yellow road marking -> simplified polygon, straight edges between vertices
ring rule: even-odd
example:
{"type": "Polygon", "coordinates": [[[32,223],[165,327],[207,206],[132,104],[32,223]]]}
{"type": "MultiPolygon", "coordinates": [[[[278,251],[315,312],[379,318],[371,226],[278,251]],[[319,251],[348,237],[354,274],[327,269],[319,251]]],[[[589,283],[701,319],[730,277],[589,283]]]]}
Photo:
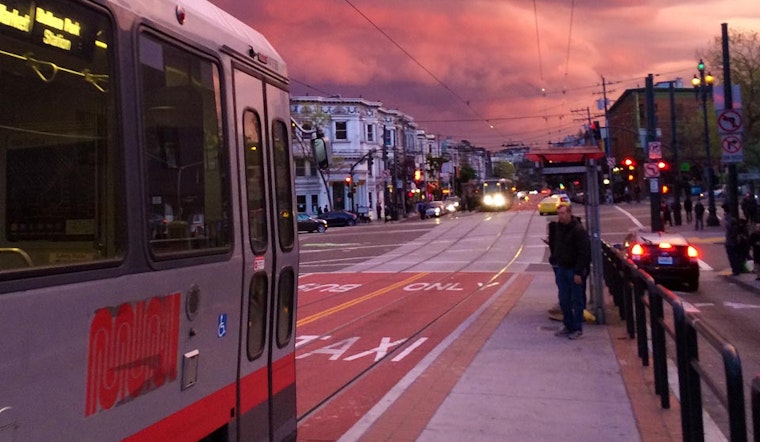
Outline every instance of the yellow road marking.
{"type": "Polygon", "coordinates": [[[302,326],[351,307],[355,305],[386,293],[390,291],[408,284],[429,274],[429,272],[417,273],[411,277],[397,283],[382,288],[368,294],[328,309],[303,319],[297,322],[296,326],[302,326]]]}
{"type": "Polygon", "coordinates": [[[717,237],[688,237],[687,240],[691,243],[698,244],[702,243],[703,244],[714,244],[726,241],[724,236],[719,236],[717,237]]]}

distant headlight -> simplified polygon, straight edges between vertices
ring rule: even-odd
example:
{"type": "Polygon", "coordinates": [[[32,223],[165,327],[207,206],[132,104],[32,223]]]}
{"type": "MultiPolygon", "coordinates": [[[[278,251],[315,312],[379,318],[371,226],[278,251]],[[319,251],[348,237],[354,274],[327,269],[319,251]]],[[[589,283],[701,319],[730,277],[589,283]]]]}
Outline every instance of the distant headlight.
{"type": "Polygon", "coordinates": [[[506,198],[501,194],[495,194],[491,195],[485,195],[483,199],[483,203],[487,206],[492,207],[502,207],[506,205],[506,198]]]}

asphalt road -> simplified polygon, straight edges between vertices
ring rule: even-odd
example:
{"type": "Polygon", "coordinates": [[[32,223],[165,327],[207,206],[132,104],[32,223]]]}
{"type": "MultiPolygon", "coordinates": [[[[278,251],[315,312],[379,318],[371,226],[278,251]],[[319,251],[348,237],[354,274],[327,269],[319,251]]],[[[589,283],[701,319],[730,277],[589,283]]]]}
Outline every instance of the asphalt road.
{"type": "MultiPolygon", "coordinates": [[[[727,277],[728,262],[723,244],[723,227],[710,227],[696,233],[690,225],[677,226],[667,226],[667,230],[681,233],[698,248],[702,260],[699,291],[685,292],[669,287],[690,306],[691,310],[697,312],[727,340],[737,348],[740,356],[746,385],[745,402],[750,403],[749,386],[753,378],[760,373],[760,312],[760,282],[755,290],[751,290],[727,277]]],[[[483,217],[489,214],[471,212],[459,214],[452,214],[436,219],[421,220],[412,218],[407,220],[384,223],[377,222],[350,227],[331,228],[324,234],[299,234],[301,256],[301,274],[338,272],[348,267],[389,252],[405,244],[412,243],[431,229],[440,228],[459,217],[483,217]]],[[[612,244],[621,242],[628,231],[636,228],[648,229],[651,217],[651,210],[647,202],[600,207],[601,236],[604,241],[612,244]]],[[[717,379],[722,379],[722,365],[718,357],[707,348],[700,347],[700,356],[717,379]]],[[[708,397],[706,406],[719,422],[725,418],[715,400],[708,397]]],[[[529,201],[514,210],[534,210],[535,202],[529,201]]],[[[548,222],[556,217],[535,218],[535,222],[548,222]]],[[[575,206],[574,212],[584,217],[582,206],[575,206]]],[[[751,423],[751,414],[748,409],[747,420],[751,423]]]]}

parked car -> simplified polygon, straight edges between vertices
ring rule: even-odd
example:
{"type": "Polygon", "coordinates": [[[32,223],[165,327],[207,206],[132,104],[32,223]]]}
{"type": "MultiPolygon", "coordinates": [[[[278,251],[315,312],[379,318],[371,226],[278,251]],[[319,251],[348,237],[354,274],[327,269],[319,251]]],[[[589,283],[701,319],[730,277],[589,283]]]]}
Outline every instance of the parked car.
{"type": "Polygon", "coordinates": [[[637,266],[651,275],[657,283],[666,283],[685,284],[689,290],[696,291],[699,286],[699,265],[698,261],[699,255],[698,250],[689,243],[684,236],[676,233],[652,232],[636,229],[627,234],[622,248],[626,254],[637,266]]]}
{"type": "Polygon", "coordinates": [[[439,217],[446,213],[446,209],[445,205],[443,201],[431,201],[427,206],[425,212],[426,217],[439,217]]]}
{"type": "Polygon", "coordinates": [[[298,231],[310,232],[316,232],[323,233],[327,230],[328,224],[324,219],[320,219],[316,217],[303,213],[297,213],[297,219],[298,231]]]}
{"type": "Polygon", "coordinates": [[[317,218],[327,221],[328,227],[351,226],[356,225],[357,221],[357,215],[347,211],[341,210],[339,211],[333,211],[320,214],[317,218]]]}
{"type": "Polygon", "coordinates": [[[571,203],[569,197],[566,195],[552,195],[542,199],[537,205],[538,211],[540,216],[547,215],[557,214],[559,207],[563,205],[570,206],[571,203]]]}

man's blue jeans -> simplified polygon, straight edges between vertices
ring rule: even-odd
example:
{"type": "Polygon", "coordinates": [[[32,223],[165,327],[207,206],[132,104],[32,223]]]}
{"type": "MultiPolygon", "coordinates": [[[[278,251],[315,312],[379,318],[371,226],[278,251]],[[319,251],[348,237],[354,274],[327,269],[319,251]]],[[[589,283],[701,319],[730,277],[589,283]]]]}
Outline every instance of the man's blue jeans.
{"type": "Polygon", "coordinates": [[[558,289],[559,302],[563,315],[563,322],[566,328],[570,331],[581,331],[584,319],[585,299],[585,286],[582,280],[581,285],[574,282],[575,271],[569,268],[555,267],[555,278],[558,289]]]}

